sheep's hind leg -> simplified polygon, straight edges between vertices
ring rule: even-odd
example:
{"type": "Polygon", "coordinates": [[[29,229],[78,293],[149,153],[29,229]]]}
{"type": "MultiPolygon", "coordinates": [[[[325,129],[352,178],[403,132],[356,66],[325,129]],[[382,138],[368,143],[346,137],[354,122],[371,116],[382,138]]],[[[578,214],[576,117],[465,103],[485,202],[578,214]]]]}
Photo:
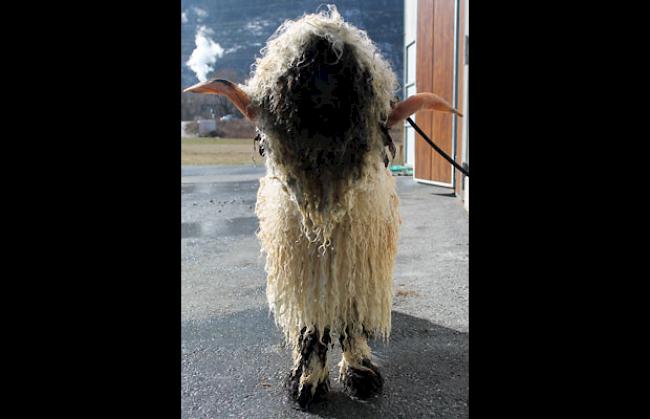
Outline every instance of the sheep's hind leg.
{"type": "Polygon", "coordinates": [[[362,399],[366,399],[380,393],[383,386],[383,379],[377,367],[370,361],[371,357],[371,350],[367,343],[367,337],[362,335],[353,336],[349,335],[339,337],[343,353],[343,357],[339,365],[340,369],[339,380],[342,382],[345,393],[352,397],[362,399]]]}
{"type": "Polygon", "coordinates": [[[312,402],[322,399],[328,392],[330,387],[329,374],[329,370],[327,366],[327,347],[331,340],[329,333],[329,329],[325,329],[321,340],[319,330],[312,328],[307,329],[305,326],[301,331],[296,348],[293,355],[294,359],[294,367],[291,372],[289,377],[288,384],[289,390],[293,398],[303,409],[307,409],[312,402]]]}

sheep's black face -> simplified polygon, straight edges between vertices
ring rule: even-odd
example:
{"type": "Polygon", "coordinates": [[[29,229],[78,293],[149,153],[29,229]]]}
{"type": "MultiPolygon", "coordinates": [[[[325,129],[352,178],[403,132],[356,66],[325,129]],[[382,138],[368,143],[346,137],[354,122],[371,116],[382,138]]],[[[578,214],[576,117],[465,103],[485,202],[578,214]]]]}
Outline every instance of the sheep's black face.
{"type": "Polygon", "coordinates": [[[272,107],[268,102],[265,107],[271,114],[271,121],[281,143],[279,151],[282,155],[276,157],[297,168],[327,179],[341,179],[359,173],[364,156],[368,149],[368,111],[373,95],[369,71],[360,68],[351,45],[345,45],[338,55],[328,40],[315,35],[305,46],[303,53],[278,80],[279,99],[272,107]]]}

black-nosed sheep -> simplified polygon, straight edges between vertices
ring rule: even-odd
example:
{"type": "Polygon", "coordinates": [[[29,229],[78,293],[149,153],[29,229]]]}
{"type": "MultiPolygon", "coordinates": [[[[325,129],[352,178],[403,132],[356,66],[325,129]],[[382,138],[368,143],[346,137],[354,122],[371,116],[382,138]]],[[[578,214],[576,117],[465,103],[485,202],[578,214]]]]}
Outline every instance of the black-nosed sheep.
{"type": "Polygon", "coordinates": [[[386,129],[417,111],[425,108],[456,112],[445,101],[430,93],[422,93],[398,103],[393,102],[398,86],[394,73],[365,32],[343,21],[334,6],[326,11],[285,22],[269,40],[256,62],[252,76],[246,84],[239,86],[224,80],[213,80],[195,85],[185,91],[226,95],[258,127],[260,144],[267,154],[267,175],[260,179],[256,210],[260,225],[258,235],[266,260],[268,303],[277,323],[293,347],[294,366],[289,377],[289,386],[293,396],[303,407],[329,390],[329,381],[326,357],[332,334],[338,336],[343,352],[339,377],[347,393],[354,397],[365,398],[377,393],[384,383],[378,369],[371,361],[371,351],[367,342],[368,337],[388,338],[391,327],[392,277],[400,222],[395,181],[386,167],[388,146],[395,153],[386,129]]]}

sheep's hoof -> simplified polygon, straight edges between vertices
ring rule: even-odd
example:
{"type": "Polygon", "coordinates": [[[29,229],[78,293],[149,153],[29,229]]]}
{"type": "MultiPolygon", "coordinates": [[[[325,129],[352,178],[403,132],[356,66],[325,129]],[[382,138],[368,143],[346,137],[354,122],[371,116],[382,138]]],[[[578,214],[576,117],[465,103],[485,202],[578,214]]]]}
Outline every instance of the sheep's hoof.
{"type": "Polygon", "coordinates": [[[300,384],[300,378],[302,374],[302,367],[291,371],[288,380],[288,386],[289,392],[293,400],[297,402],[302,409],[307,410],[312,403],[324,400],[330,388],[330,381],[328,377],[323,381],[318,384],[315,391],[313,391],[313,384],[304,384],[301,389],[300,384]]]}
{"type": "Polygon", "coordinates": [[[345,393],[352,397],[360,399],[366,399],[378,394],[381,392],[383,385],[383,379],[377,367],[371,363],[369,359],[363,359],[362,365],[366,369],[359,369],[347,366],[342,377],[342,382],[345,393]]]}

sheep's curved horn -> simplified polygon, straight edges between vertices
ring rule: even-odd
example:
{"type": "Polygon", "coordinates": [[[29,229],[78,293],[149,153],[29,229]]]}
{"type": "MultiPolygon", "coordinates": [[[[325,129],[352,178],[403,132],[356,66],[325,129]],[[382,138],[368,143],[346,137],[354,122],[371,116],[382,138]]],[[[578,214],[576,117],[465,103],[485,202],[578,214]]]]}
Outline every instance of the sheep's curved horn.
{"type": "Polygon", "coordinates": [[[387,125],[389,128],[399,122],[406,119],[412,114],[425,109],[438,110],[453,113],[462,117],[463,115],[442,98],[432,93],[418,93],[396,104],[393,108],[388,118],[387,125]]]}
{"type": "Polygon", "coordinates": [[[188,92],[208,94],[214,94],[226,96],[241,113],[249,120],[254,121],[255,117],[255,112],[251,105],[251,101],[247,94],[236,85],[228,80],[220,79],[214,79],[206,82],[201,82],[183,90],[183,92],[188,92]]]}

